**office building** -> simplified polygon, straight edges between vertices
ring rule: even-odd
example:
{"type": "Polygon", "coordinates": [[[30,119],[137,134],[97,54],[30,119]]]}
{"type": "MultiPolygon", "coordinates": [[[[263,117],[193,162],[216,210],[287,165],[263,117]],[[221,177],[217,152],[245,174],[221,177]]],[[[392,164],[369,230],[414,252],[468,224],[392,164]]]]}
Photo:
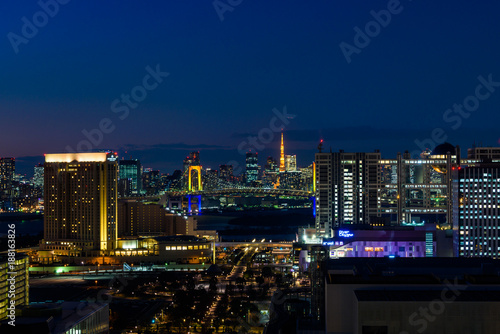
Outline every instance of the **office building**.
{"type": "Polygon", "coordinates": [[[35,187],[43,190],[44,180],[44,166],[43,164],[39,164],[34,167],[33,186],[35,187]]]}
{"type": "Polygon", "coordinates": [[[455,253],[457,256],[470,257],[481,257],[500,258],[500,163],[478,163],[467,166],[461,166],[455,169],[454,194],[457,205],[454,207],[453,224],[455,235],[455,253]]]}
{"type": "Polygon", "coordinates": [[[297,168],[296,155],[285,155],[285,168],[286,172],[296,172],[297,170],[297,168]]]}
{"type": "Polygon", "coordinates": [[[278,177],[279,165],[275,159],[273,157],[269,156],[267,158],[263,173],[262,174],[262,186],[266,188],[274,188],[275,186],[278,182],[278,177]]]}
{"type": "Polygon", "coordinates": [[[314,190],[314,164],[311,164],[310,166],[302,168],[298,168],[301,176],[301,189],[306,191],[313,192],[314,190]]]}
{"type": "Polygon", "coordinates": [[[13,185],[15,174],[15,158],[9,157],[0,158],[0,198],[8,199],[12,199],[14,196],[14,192],[13,185]]]}
{"type": "Polygon", "coordinates": [[[219,178],[222,180],[229,182],[234,182],[233,167],[232,165],[220,165],[219,168],[219,178]]]}
{"type": "Polygon", "coordinates": [[[342,151],[331,153],[317,153],[315,158],[316,166],[316,225],[318,232],[329,238],[331,234],[331,229],[344,224],[369,224],[370,208],[377,207],[378,185],[378,165],[381,157],[380,152],[368,153],[346,153],[342,151]]]}
{"type": "MultiPolygon", "coordinates": [[[[452,203],[450,199],[452,179],[450,173],[460,160],[459,148],[447,143],[437,146],[433,152],[423,152],[419,159],[410,158],[410,153],[398,154],[396,159],[382,159],[378,150],[372,153],[347,153],[342,150],[338,152],[321,152],[321,143],[315,160],[316,204],[316,226],[318,231],[329,237],[328,229],[345,224],[397,225],[428,223],[451,223],[452,203]]],[[[467,160],[463,163],[473,163],[473,160],[467,160]]]]}
{"type": "MultiPolygon", "coordinates": [[[[316,200],[315,204],[316,206],[315,210],[316,214],[315,221],[316,233],[317,237],[330,237],[334,221],[333,211],[334,197],[334,190],[336,186],[333,183],[333,153],[322,152],[322,144],[319,145],[319,153],[315,154],[316,191],[315,196],[316,200]]],[[[338,202],[338,194],[336,199],[338,202]]]]}
{"type": "Polygon", "coordinates": [[[164,190],[161,185],[161,174],[159,170],[153,170],[149,168],[143,172],[142,181],[143,179],[143,191],[144,191],[146,195],[155,195],[164,190]]]}
{"type": "MultiPolygon", "coordinates": [[[[29,258],[26,254],[17,253],[14,258],[14,262],[9,264],[9,257],[6,255],[0,255],[0,320],[8,319],[8,315],[12,315],[12,311],[7,308],[13,308],[10,306],[14,304],[15,310],[24,305],[29,305],[29,258]],[[15,303],[11,304],[12,300],[15,303]]],[[[3,328],[0,328],[0,332],[3,332],[3,328]]]]}
{"type": "Polygon", "coordinates": [[[185,219],[164,209],[160,204],[144,203],[133,200],[120,200],[118,203],[118,237],[139,236],[170,235],[185,234],[185,219]]]}
{"type": "Polygon", "coordinates": [[[246,165],[245,178],[246,183],[248,186],[252,186],[258,180],[259,174],[258,156],[258,152],[247,152],[246,155],[246,162],[245,167],[246,165]]]}
{"type": "Polygon", "coordinates": [[[118,165],[116,153],[96,153],[46,154],[45,159],[44,171],[45,195],[44,238],[40,244],[41,250],[53,250],[56,255],[95,256],[106,254],[116,247],[117,231],[117,191],[118,165]]]}
{"type": "Polygon", "coordinates": [[[282,189],[292,189],[301,190],[302,188],[302,177],[301,172],[297,171],[293,172],[289,172],[287,171],[288,172],[279,173],[278,178],[279,176],[279,188],[282,189]]]}
{"type": "Polygon", "coordinates": [[[474,159],[481,160],[483,159],[500,160],[500,147],[472,147],[474,148],[469,148],[467,152],[468,152],[467,158],[470,159],[474,159]]]}
{"type": "Polygon", "coordinates": [[[264,172],[273,172],[275,173],[279,171],[279,166],[276,160],[271,156],[269,156],[268,158],[267,156],[266,164],[264,170],[264,172]]]}
{"type": "Polygon", "coordinates": [[[142,167],[140,161],[136,159],[131,160],[119,160],[119,181],[125,180],[125,183],[129,183],[129,187],[124,185],[122,188],[123,192],[120,192],[120,196],[126,196],[137,195],[141,194],[142,188],[142,167]]]}
{"type": "Polygon", "coordinates": [[[219,188],[219,171],[215,169],[207,168],[206,173],[203,177],[203,181],[204,189],[207,190],[214,190],[219,188]]]}

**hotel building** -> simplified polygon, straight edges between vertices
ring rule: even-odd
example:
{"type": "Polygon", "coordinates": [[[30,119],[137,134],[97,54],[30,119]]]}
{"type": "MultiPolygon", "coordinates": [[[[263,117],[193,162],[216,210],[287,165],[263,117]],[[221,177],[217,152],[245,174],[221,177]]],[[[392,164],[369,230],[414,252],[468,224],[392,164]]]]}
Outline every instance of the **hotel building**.
{"type": "Polygon", "coordinates": [[[98,256],[107,254],[116,247],[117,233],[117,189],[118,169],[117,154],[108,152],[94,153],[47,154],[45,157],[44,172],[45,215],[44,220],[44,238],[41,242],[41,250],[51,250],[56,255],[89,256],[98,256]]]}

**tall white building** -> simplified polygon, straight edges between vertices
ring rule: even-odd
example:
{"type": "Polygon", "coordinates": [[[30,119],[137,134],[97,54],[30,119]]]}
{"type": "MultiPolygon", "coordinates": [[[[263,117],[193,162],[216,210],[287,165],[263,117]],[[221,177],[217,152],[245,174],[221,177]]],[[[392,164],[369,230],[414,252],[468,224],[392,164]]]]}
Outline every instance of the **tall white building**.
{"type": "Polygon", "coordinates": [[[472,257],[483,257],[500,258],[500,163],[481,163],[473,165],[461,167],[455,170],[454,195],[456,203],[453,214],[455,238],[455,256],[472,257]]]}

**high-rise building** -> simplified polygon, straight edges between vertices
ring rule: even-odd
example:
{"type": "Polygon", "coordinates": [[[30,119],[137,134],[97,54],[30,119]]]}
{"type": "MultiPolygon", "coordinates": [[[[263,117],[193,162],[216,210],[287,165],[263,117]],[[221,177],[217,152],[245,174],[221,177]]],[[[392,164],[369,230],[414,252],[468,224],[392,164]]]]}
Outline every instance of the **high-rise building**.
{"type": "Polygon", "coordinates": [[[118,203],[118,222],[119,220],[118,233],[118,237],[137,236],[168,235],[184,234],[185,231],[178,227],[185,223],[185,219],[181,216],[171,213],[158,204],[148,204],[131,200],[120,200],[118,203]]]}
{"type": "MultiPolygon", "coordinates": [[[[419,159],[411,158],[409,153],[398,154],[396,159],[382,159],[378,149],[373,153],[347,153],[343,151],[332,153],[316,153],[316,226],[318,230],[328,236],[328,228],[348,224],[397,225],[410,225],[430,223],[451,223],[451,216],[453,205],[451,198],[451,179],[449,171],[456,167],[460,159],[459,148],[447,143],[437,146],[433,152],[424,152],[419,159]]],[[[470,164],[477,160],[466,159],[462,163],[470,164]]]]}
{"type": "Polygon", "coordinates": [[[43,164],[39,164],[34,167],[33,186],[39,188],[39,189],[43,189],[44,181],[44,166],[43,164]]]}
{"type": "Polygon", "coordinates": [[[153,170],[149,168],[143,172],[143,178],[142,176],[143,184],[143,189],[147,195],[155,195],[159,193],[161,191],[165,189],[161,187],[161,174],[159,170],[153,170]]]}
{"type": "Polygon", "coordinates": [[[468,159],[484,159],[499,160],[500,158],[500,147],[474,147],[468,149],[468,159]]]}
{"type": "Polygon", "coordinates": [[[302,179],[302,173],[298,171],[294,171],[296,172],[283,172],[279,173],[278,178],[279,176],[279,188],[282,189],[294,189],[299,190],[301,189],[302,179]]]}
{"type": "Polygon", "coordinates": [[[341,150],[340,152],[316,153],[316,228],[319,235],[330,237],[331,229],[346,224],[369,224],[370,208],[377,208],[378,180],[380,152],[368,153],[346,153],[341,150]]]}
{"type": "Polygon", "coordinates": [[[275,159],[273,157],[269,156],[270,157],[267,157],[266,163],[262,176],[262,185],[266,188],[272,188],[278,183],[278,179],[279,165],[275,159]]]}
{"type": "Polygon", "coordinates": [[[166,188],[170,191],[178,191],[182,190],[183,186],[183,179],[182,177],[183,175],[181,170],[175,170],[172,175],[167,176],[167,181],[166,188]]]}
{"type": "Polygon", "coordinates": [[[209,168],[206,169],[206,173],[204,176],[203,182],[205,191],[206,190],[211,190],[218,189],[219,185],[219,174],[218,170],[209,168]]]}
{"type": "Polygon", "coordinates": [[[297,168],[296,155],[285,155],[285,168],[286,172],[296,172],[297,170],[297,168]]]}
{"type": "Polygon", "coordinates": [[[303,190],[312,192],[314,189],[313,183],[314,179],[313,175],[314,171],[314,164],[311,164],[310,166],[302,168],[299,169],[301,178],[301,189],[303,190]]]}
{"type": "MultiPolygon", "coordinates": [[[[316,193],[315,194],[316,201],[315,206],[316,215],[315,219],[316,235],[329,238],[331,235],[334,221],[333,210],[334,192],[335,186],[333,183],[332,171],[333,173],[333,154],[330,152],[322,152],[321,148],[322,144],[319,145],[319,153],[315,154],[316,193]]],[[[338,194],[336,199],[338,200],[338,194]]]]}
{"type": "Polygon", "coordinates": [[[29,258],[26,254],[18,253],[13,256],[14,260],[13,262],[7,255],[0,255],[0,320],[4,320],[10,315],[12,315],[11,320],[15,318],[17,308],[24,305],[29,305],[29,258]]]}
{"type": "Polygon", "coordinates": [[[468,166],[459,166],[453,170],[454,177],[453,192],[455,203],[453,217],[453,229],[455,233],[454,252],[456,256],[471,257],[483,257],[500,258],[500,163],[479,163],[468,166]]]}
{"type": "Polygon", "coordinates": [[[200,152],[198,151],[192,151],[194,152],[190,152],[189,156],[186,157],[183,162],[184,171],[186,171],[187,170],[189,166],[197,166],[201,165],[200,158],[200,152]]]}
{"type": "Polygon", "coordinates": [[[233,166],[231,165],[220,165],[219,168],[219,177],[220,179],[228,182],[232,182],[234,179],[233,170],[233,166]]]}
{"type": "Polygon", "coordinates": [[[246,155],[246,170],[245,177],[246,183],[247,185],[251,185],[258,180],[259,172],[258,157],[258,153],[256,152],[247,152],[246,155]]]}
{"type": "Polygon", "coordinates": [[[116,248],[117,232],[117,195],[118,163],[116,153],[94,153],[47,154],[45,158],[44,173],[45,193],[44,238],[41,243],[41,250],[53,250],[56,255],[97,256],[106,254],[116,248]]]}
{"type": "Polygon", "coordinates": [[[141,193],[142,189],[142,167],[140,161],[136,159],[131,160],[119,160],[119,180],[129,180],[130,182],[129,194],[125,193],[120,193],[121,196],[137,195],[141,193]]]}
{"type": "Polygon", "coordinates": [[[272,172],[274,173],[279,171],[279,165],[278,165],[276,160],[271,156],[269,156],[268,158],[267,156],[266,164],[264,170],[265,173],[272,172]]]}
{"type": "Polygon", "coordinates": [[[3,158],[0,158],[0,196],[7,199],[11,199],[14,195],[13,183],[15,174],[15,158],[11,157],[7,157],[3,158]]]}

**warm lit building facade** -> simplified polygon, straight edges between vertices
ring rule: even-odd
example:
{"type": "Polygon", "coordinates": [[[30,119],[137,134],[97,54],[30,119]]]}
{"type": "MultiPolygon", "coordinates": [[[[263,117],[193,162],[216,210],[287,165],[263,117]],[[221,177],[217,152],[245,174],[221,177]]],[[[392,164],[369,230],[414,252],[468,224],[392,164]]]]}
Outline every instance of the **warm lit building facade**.
{"type": "Polygon", "coordinates": [[[53,250],[56,255],[96,256],[108,253],[116,247],[117,233],[117,191],[118,165],[116,153],[93,153],[46,154],[45,158],[44,179],[45,206],[44,227],[44,238],[41,243],[41,250],[53,250]]]}
{"type": "Polygon", "coordinates": [[[14,263],[9,263],[9,258],[4,255],[0,255],[0,320],[7,319],[8,314],[11,314],[9,308],[13,299],[15,308],[25,305],[29,305],[29,256],[22,254],[16,254],[14,263]],[[9,273],[15,273],[14,275],[9,273]]]}
{"type": "Polygon", "coordinates": [[[155,264],[176,263],[186,263],[196,264],[207,263],[212,260],[212,255],[213,243],[206,239],[190,235],[178,235],[176,236],[159,236],[147,238],[122,239],[118,240],[118,247],[114,253],[114,259],[121,262],[134,263],[146,262],[155,264]]]}
{"type": "Polygon", "coordinates": [[[144,203],[133,200],[120,200],[118,204],[118,237],[133,236],[142,236],[167,235],[186,234],[185,229],[186,221],[183,217],[171,213],[158,204],[149,203],[144,203]]]}

